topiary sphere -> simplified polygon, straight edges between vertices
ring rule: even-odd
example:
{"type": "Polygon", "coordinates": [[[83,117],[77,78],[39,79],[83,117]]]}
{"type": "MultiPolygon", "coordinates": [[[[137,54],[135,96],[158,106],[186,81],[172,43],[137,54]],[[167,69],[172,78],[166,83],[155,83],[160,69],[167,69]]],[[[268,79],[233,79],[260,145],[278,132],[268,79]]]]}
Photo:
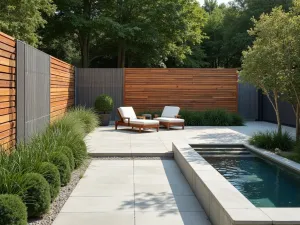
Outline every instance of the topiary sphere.
{"type": "Polygon", "coordinates": [[[106,114],[111,112],[113,109],[113,100],[110,96],[106,95],[101,95],[97,97],[95,101],[95,108],[98,112],[106,114]]]}
{"type": "Polygon", "coordinates": [[[53,164],[49,162],[44,162],[40,164],[40,165],[37,172],[43,176],[47,181],[49,185],[50,189],[51,200],[54,200],[57,196],[59,192],[61,184],[60,179],[60,174],[58,168],[53,164]]]}
{"type": "Polygon", "coordinates": [[[61,146],[56,150],[59,152],[60,152],[64,153],[67,157],[69,161],[71,171],[73,171],[75,167],[75,164],[73,152],[69,147],[65,146],[61,146]]]}
{"type": "Polygon", "coordinates": [[[51,199],[50,192],[50,188],[48,183],[44,177],[40,174],[36,173],[28,173],[23,175],[22,181],[20,185],[23,191],[22,196],[23,201],[25,204],[27,208],[28,217],[40,217],[48,211],[50,206],[51,199]]]}
{"type": "Polygon", "coordinates": [[[10,195],[6,194],[4,195],[0,195],[0,225],[27,225],[27,210],[25,205],[20,197],[15,195],[10,195]]]}
{"type": "Polygon", "coordinates": [[[60,174],[60,179],[62,187],[63,186],[67,185],[70,180],[71,176],[71,171],[69,162],[68,158],[64,153],[60,152],[53,152],[50,156],[50,157],[49,161],[55,165],[57,167],[60,174]]]}

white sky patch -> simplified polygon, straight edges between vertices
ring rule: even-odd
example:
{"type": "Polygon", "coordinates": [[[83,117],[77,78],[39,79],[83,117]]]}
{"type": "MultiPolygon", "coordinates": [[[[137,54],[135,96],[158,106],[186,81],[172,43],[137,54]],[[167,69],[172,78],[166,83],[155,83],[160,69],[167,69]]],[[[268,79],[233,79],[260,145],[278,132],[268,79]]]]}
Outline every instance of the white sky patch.
{"type": "MultiPolygon", "coordinates": [[[[231,0],[218,0],[218,2],[219,4],[224,3],[228,3],[229,1],[233,1],[231,0]]],[[[202,6],[204,2],[204,0],[197,0],[199,1],[202,6]]]]}

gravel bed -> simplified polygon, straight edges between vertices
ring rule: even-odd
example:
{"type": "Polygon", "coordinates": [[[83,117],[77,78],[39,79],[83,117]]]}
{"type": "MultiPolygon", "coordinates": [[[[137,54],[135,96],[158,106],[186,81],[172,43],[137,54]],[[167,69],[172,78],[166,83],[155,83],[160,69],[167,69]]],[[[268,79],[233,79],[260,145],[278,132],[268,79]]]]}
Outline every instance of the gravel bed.
{"type": "Polygon", "coordinates": [[[49,212],[46,214],[41,218],[37,220],[30,220],[27,225],[51,225],[60,211],[63,206],[69,197],[86,170],[92,160],[93,159],[87,159],[80,168],[72,172],[71,179],[68,185],[64,187],[61,187],[60,192],[56,199],[52,203],[49,212]]]}

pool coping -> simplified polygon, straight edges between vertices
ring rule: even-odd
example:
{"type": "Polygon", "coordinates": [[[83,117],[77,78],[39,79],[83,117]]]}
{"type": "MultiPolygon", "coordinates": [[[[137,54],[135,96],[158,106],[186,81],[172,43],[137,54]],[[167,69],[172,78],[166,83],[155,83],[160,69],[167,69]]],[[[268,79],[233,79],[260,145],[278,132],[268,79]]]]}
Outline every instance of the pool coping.
{"type": "MultiPolygon", "coordinates": [[[[188,143],[180,141],[175,141],[172,145],[175,160],[191,187],[197,198],[202,205],[213,225],[265,225],[270,224],[283,225],[287,224],[294,225],[300,225],[300,208],[257,208],[213,167],[188,144],[188,143]]],[[[263,157],[285,166],[295,171],[300,173],[300,165],[275,154],[246,144],[242,144],[247,148],[263,157]]]]}

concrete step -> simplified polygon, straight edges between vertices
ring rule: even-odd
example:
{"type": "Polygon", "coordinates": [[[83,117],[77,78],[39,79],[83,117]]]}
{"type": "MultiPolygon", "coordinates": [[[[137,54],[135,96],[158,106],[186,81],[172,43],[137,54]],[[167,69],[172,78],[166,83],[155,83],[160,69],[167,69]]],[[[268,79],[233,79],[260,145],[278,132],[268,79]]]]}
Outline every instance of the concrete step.
{"type": "Polygon", "coordinates": [[[221,150],[223,151],[197,151],[198,153],[202,155],[203,154],[214,155],[218,155],[222,154],[222,155],[226,154],[233,155],[245,155],[252,154],[248,151],[235,151],[233,150],[229,151],[225,151],[221,150]]]}
{"type": "Polygon", "coordinates": [[[234,148],[222,147],[215,148],[207,147],[208,148],[202,147],[204,148],[194,148],[194,150],[198,152],[198,151],[202,151],[200,152],[205,151],[247,151],[249,150],[243,147],[243,148],[238,147],[234,148]]]}
{"type": "Polygon", "coordinates": [[[201,154],[201,155],[204,159],[207,158],[220,157],[224,158],[224,157],[228,158],[228,157],[232,158],[230,157],[235,158],[251,158],[256,157],[252,154],[246,155],[228,155],[230,154],[226,155],[227,154],[221,155],[215,155],[205,154],[201,154]]]}
{"type": "Polygon", "coordinates": [[[241,144],[191,144],[190,146],[195,149],[198,148],[229,148],[227,149],[236,148],[245,148],[245,146],[241,144]]]}

